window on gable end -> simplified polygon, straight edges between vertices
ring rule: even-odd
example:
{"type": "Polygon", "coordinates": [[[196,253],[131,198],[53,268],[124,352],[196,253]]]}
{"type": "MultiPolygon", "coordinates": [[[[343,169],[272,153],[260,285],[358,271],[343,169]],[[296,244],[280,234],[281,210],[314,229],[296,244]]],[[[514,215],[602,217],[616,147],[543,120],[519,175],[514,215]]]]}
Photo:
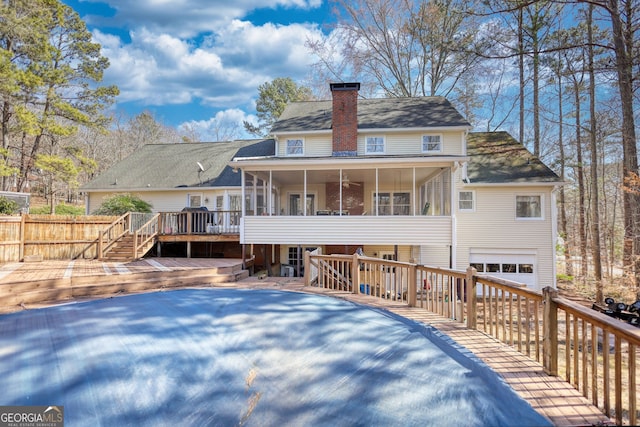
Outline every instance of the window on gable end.
{"type": "Polygon", "coordinates": [[[304,139],[286,139],[286,156],[300,156],[304,155],[304,139]]]}
{"type": "Polygon", "coordinates": [[[366,154],[384,154],[385,150],[385,142],[384,137],[380,136],[367,136],[366,139],[366,154]]]}
{"type": "Polygon", "coordinates": [[[438,134],[430,134],[422,136],[422,153],[427,153],[442,152],[442,136],[438,134]]]}

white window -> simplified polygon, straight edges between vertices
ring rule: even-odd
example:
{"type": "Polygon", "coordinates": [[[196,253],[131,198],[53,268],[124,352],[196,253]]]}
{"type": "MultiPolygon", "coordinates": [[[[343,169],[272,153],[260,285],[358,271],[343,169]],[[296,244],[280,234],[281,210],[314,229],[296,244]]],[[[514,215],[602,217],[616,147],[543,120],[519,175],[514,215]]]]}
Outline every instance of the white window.
{"type": "Polygon", "coordinates": [[[286,139],[286,156],[302,156],[304,153],[304,139],[286,139]]]}
{"type": "Polygon", "coordinates": [[[438,134],[431,134],[427,135],[422,135],[422,153],[442,152],[442,136],[438,134]]]}
{"type": "Polygon", "coordinates": [[[188,197],[188,207],[198,207],[202,206],[202,195],[200,194],[189,194],[188,197]]]}
{"type": "Polygon", "coordinates": [[[384,154],[385,150],[385,142],[384,137],[378,136],[367,136],[366,139],[366,154],[384,154]]]}
{"type": "Polygon", "coordinates": [[[460,191],[458,194],[458,207],[459,211],[475,211],[475,196],[473,191],[460,191]]]}
{"type": "Polygon", "coordinates": [[[373,212],[376,212],[376,204],[377,206],[377,215],[410,215],[411,206],[410,201],[411,200],[410,193],[406,192],[387,193],[374,193],[373,198],[373,212]]]}
{"type": "Polygon", "coordinates": [[[516,219],[543,219],[542,212],[542,199],[540,195],[516,195],[516,219]]]}

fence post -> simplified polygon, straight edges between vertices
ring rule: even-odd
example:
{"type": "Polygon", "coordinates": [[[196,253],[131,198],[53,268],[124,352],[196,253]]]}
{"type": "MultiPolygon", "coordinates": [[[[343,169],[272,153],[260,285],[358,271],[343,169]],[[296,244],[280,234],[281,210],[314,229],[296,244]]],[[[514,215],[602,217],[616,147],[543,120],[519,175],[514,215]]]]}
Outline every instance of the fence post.
{"type": "Polygon", "coordinates": [[[352,288],[353,286],[352,292],[355,294],[359,294],[360,274],[359,261],[359,257],[357,253],[353,253],[352,267],[351,265],[352,270],[351,274],[352,278],[352,288]]]}
{"type": "Polygon", "coordinates": [[[308,287],[309,286],[311,285],[310,280],[311,282],[311,276],[310,255],[310,251],[305,250],[304,253],[304,285],[308,287]]]}
{"type": "Polygon", "coordinates": [[[465,285],[464,296],[466,300],[467,327],[471,329],[477,329],[477,294],[476,290],[477,278],[477,270],[473,267],[469,266],[466,271],[467,276],[465,285]]]}
{"type": "Polygon", "coordinates": [[[542,289],[544,301],[543,332],[543,364],[544,370],[548,375],[557,376],[558,372],[558,333],[557,304],[554,300],[557,296],[557,291],[551,287],[546,287],[542,289]]]}
{"type": "Polygon", "coordinates": [[[19,249],[19,261],[22,261],[24,258],[25,235],[26,219],[26,214],[21,214],[21,218],[19,236],[20,236],[19,249]]]}
{"type": "Polygon", "coordinates": [[[102,259],[103,257],[103,252],[102,231],[99,231],[98,234],[97,249],[96,258],[98,259],[102,259]]]}

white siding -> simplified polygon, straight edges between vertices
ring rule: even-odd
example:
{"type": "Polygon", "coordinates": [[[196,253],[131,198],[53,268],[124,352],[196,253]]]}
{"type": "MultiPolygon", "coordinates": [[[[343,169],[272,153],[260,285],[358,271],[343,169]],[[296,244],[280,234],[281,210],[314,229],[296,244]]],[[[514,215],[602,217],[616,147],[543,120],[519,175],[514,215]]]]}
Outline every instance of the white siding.
{"type": "MultiPolygon", "coordinates": [[[[304,157],[315,157],[332,156],[332,138],[330,133],[325,135],[316,135],[308,136],[294,135],[280,136],[278,139],[278,151],[277,155],[281,157],[287,157],[286,152],[286,141],[289,139],[304,139],[304,157]]],[[[293,157],[301,157],[299,156],[290,156],[293,157]]]]}
{"type": "Polygon", "coordinates": [[[509,253],[536,253],[538,288],[555,285],[554,271],[555,253],[553,233],[553,222],[551,192],[550,187],[472,187],[475,192],[475,212],[459,212],[456,202],[457,230],[457,268],[464,269],[468,266],[470,253],[492,252],[509,253]],[[516,195],[538,194],[543,197],[543,220],[519,220],[515,218],[515,205],[516,195]]]}
{"type": "MultiPolygon", "coordinates": [[[[385,139],[385,155],[415,155],[422,154],[422,136],[428,134],[438,134],[442,135],[443,149],[442,153],[433,153],[439,155],[464,155],[463,141],[465,132],[457,130],[458,131],[432,131],[396,132],[390,131],[375,133],[359,133],[357,141],[357,152],[359,156],[365,156],[366,142],[366,136],[383,136],[385,139]]],[[[278,151],[277,156],[286,157],[286,139],[304,139],[304,157],[328,157],[332,155],[332,135],[328,133],[323,135],[308,135],[304,136],[298,135],[288,135],[278,137],[278,151]]]]}
{"type": "MultiPolygon", "coordinates": [[[[224,194],[223,190],[211,190],[207,189],[203,190],[193,189],[188,190],[170,191],[162,191],[128,192],[151,204],[153,212],[176,212],[181,210],[188,205],[188,194],[193,194],[202,195],[202,203],[210,210],[215,210],[215,196],[224,194]],[[209,202],[204,202],[206,198],[209,202]]],[[[102,204],[104,200],[116,194],[122,194],[117,192],[110,193],[96,192],[88,193],[89,213],[93,212],[102,204]]],[[[241,194],[239,189],[232,194],[241,194]]]]}
{"type": "Polygon", "coordinates": [[[420,247],[420,255],[418,263],[429,266],[444,268],[449,268],[450,264],[450,246],[443,246],[424,245],[420,247]]]}
{"type": "Polygon", "coordinates": [[[442,135],[443,150],[439,153],[433,153],[439,155],[463,155],[463,131],[447,132],[435,131],[433,132],[420,132],[410,133],[390,132],[377,134],[373,133],[361,134],[358,138],[358,155],[365,155],[366,143],[366,136],[385,136],[385,155],[392,155],[422,154],[422,136],[428,134],[437,134],[442,135]]]}
{"type": "Polygon", "coordinates": [[[253,243],[258,244],[264,243],[279,244],[300,244],[305,245],[322,243],[327,245],[338,244],[387,245],[421,245],[427,243],[438,245],[447,245],[451,243],[451,218],[422,216],[409,217],[387,216],[306,216],[294,217],[288,216],[256,217],[251,216],[242,218],[240,242],[247,244],[253,243]]]}

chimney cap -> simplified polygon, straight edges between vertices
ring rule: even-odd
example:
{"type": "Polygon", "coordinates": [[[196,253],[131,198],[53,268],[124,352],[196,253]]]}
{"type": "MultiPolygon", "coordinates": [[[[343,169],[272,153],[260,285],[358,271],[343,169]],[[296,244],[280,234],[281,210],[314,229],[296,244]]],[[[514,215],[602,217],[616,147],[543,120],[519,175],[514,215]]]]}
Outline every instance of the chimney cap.
{"type": "Polygon", "coordinates": [[[360,87],[360,83],[354,82],[347,83],[341,82],[343,83],[330,83],[330,87],[331,91],[335,91],[354,90],[359,91],[360,87]]]}

